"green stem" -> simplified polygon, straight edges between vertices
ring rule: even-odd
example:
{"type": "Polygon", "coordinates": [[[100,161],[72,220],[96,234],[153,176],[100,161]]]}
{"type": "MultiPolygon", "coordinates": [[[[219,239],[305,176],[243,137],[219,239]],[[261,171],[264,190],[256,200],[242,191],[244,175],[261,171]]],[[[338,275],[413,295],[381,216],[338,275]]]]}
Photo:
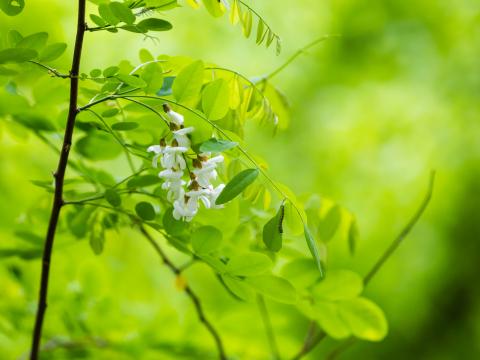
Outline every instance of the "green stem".
{"type": "Polygon", "coordinates": [[[47,70],[55,77],[64,78],[64,79],[69,78],[72,76],[68,74],[64,74],[59,72],[55,69],[46,65],[45,65],[33,60],[29,60],[28,62],[34,64],[43,68],[47,70]]]}
{"type": "Polygon", "coordinates": [[[258,294],[257,297],[257,302],[259,309],[265,328],[266,333],[270,348],[271,353],[274,360],[281,360],[280,354],[277,343],[270,316],[263,296],[258,294]]]}
{"type": "Polygon", "coordinates": [[[273,78],[273,77],[277,75],[293,62],[295,59],[304,53],[309,49],[326,40],[333,37],[338,37],[341,35],[325,35],[313,41],[302,48],[298,50],[289,58],[288,58],[286,62],[281,65],[276,69],[269,74],[264,77],[265,80],[269,80],[273,78]]]}

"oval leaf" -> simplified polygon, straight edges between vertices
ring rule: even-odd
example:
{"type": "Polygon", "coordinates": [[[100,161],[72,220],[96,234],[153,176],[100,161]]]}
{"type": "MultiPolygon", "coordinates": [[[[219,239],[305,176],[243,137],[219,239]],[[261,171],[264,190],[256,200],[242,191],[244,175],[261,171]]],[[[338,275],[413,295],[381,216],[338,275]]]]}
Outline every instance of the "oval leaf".
{"type": "Polygon", "coordinates": [[[227,81],[223,79],[217,79],[208,84],[204,89],[202,95],[202,107],[205,114],[210,120],[217,120],[222,119],[226,115],[228,111],[230,106],[229,85],[227,81]]]}
{"type": "Polygon", "coordinates": [[[227,265],[227,273],[233,276],[253,276],[262,274],[270,270],[273,264],[269,257],[263,254],[259,253],[248,253],[231,258],[227,265]]]}
{"type": "Polygon", "coordinates": [[[271,251],[278,252],[282,247],[283,222],[284,216],[284,205],[282,204],[279,210],[275,216],[270,220],[266,223],[263,229],[263,241],[266,247],[271,251]]]}
{"type": "Polygon", "coordinates": [[[66,49],[67,48],[67,44],[63,43],[53,43],[44,48],[40,53],[39,58],[40,61],[52,61],[56,59],[61,56],[66,49]]]}
{"type": "Polygon", "coordinates": [[[180,71],[178,75],[175,79],[172,86],[172,91],[174,96],[177,101],[183,104],[188,105],[195,105],[197,101],[203,84],[204,66],[202,61],[195,61],[184,68],[180,71]]]}
{"type": "Polygon", "coordinates": [[[31,49],[23,48],[10,48],[8,49],[0,50],[0,64],[11,63],[20,63],[25,62],[34,58],[38,55],[36,51],[31,49]]]}
{"type": "Polygon", "coordinates": [[[223,204],[233,199],[245,190],[249,185],[253,183],[258,176],[260,170],[256,169],[248,169],[241,172],[234,177],[225,187],[216,200],[216,204],[219,205],[223,204]]]}
{"type": "Polygon", "coordinates": [[[136,25],[140,30],[145,32],[150,31],[167,31],[172,29],[172,24],[169,22],[165,20],[156,18],[149,18],[141,21],[137,24],[136,25]]]}
{"type": "Polygon", "coordinates": [[[212,226],[204,226],[197,229],[192,233],[191,238],[192,242],[192,246],[195,252],[196,253],[201,255],[210,253],[218,249],[222,241],[222,233],[216,228],[212,226]]]}
{"type": "Polygon", "coordinates": [[[104,194],[106,201],[112,205],[112,206],[117,207],[121,205],[121,198],[117,191],[116,191],[113,189],[107,189],[104,194]]]}
{"type": "Polygon", "coordinates": [[[135,129],[139,127],[139,124],[135,122],[117,122],[119,123],[114,123],[111,128],[114,130],[119,131],[127,131],[135,129]]]}
{"type": "Polygon", "coordinates": [[[321,260],[319,250],[315,240],[311,234],[306,224],[304,226],[304,235],[309,249],[315,261],[320,272],[321,277],[324,277],[324,273],[323,266],[321,262],[321,260]]]}
{"type": "Polygon", "coordinates": [[[156,214],[154,209],[152,205],[148,202],[143,201],[136,204],[135,209],[136,214],[141,218],[144,220],[149,221],[155,219],[156,214]]]}
{"type": "Polygon", "coordinates": [[[200,151],[209,153],[210,152],[222,152],[228,150],[237,146],[238,144],[239,143],[225,140],[219,140],[215,138],[211,138],[200,145],[200,151]]]}

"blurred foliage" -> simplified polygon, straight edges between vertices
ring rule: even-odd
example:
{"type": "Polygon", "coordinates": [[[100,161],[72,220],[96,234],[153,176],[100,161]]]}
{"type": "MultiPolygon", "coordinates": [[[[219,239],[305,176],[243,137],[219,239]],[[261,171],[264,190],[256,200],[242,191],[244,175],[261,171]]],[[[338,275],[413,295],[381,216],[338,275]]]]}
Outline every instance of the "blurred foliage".
{"type": "MultiPolygon", "coordinates": [[[[320,248],[332,277],[353,284],[347,295],[328,292],[328,281],[318,284],[324,314],[331,300],[361,303],[357,275],[366,273],[419,205],[430,169],[438,169],[438,179],[432,203],[421,221],[363,294],[385,310],[390,333],[381,343],[358,343],[341,355],[346,359],[417,359],[477,359],[480,355],[480,292],[475,280],[480,252],[478,211],[480,151],[478,114],[480,82],[477,57],[480,47],[480,5],[476,0],[448,1],[354,0],[317,2],[251,1],[240,6],[245,22],[243,32],[254,39],[244,41],[238,28],[230,26],[228,16],[212,19],[204,9],[192,10],[188,5],[160,14],[175,28],[146,38],[131,27],[117,35],[103,30],[86,34],[82,71],[86,77],[104,77],[108,67],[115,64],[127,74],[139,60],[139,50],[144,48],[154,55],[173,54],[172,73],[164,74],[163,83],[195,59],[203,59],[206,67],[232,68],[258,84],[307,43],[327,34],[336,35],[310,49],[269,80],[263,91],[269,100],[268,107],[258,95],[258,107],[280,114],[279,130],[274,133],[270,122],[249,122],[238,131],[239,141],[267,165],[270,175],[293,190],[309,212],[315,212],[323,222],[314,224],[312,236],[329,245],[320,248]],[[282,39],[283,49],[278,58],[273,50],[256,46],[257,33],[248,28],[253,21],[282,39]],[[358,238],[353,256],[346,238],[349,232],[358,238]],[[252,6],[262,17],[256,17],[245,6],[252,6]],[[288,98],[289,113],[281,114],[288,98]]],[[[242,359],[269,359],[268,341],[259,308],[232,298],[205,263],[197,262],[175,278],[142,237],[128,226],[109,230],[107,213],[98,213],[94,223],[105,224],[104,244],[89,240],[104,250],[101,256],[94,256],[85,237],[88,214],[72,207],[61,227],[74,235],[63,232],[56,238],[44,339],[45,359],[84,358],[106,359],[157,358],[194,359],[215,357],[213,343],[182,289],[189,283],[201,299],[205,311],[223,336],[227,351],[242,359]]],[[[29,126],[58,146],[61,140],[56,133],[64,127],[67,92],[63,79],[49,77],[44,70],[30,63],[12,83],[7,76],[0,76],[0,118],[1,145],[0,272],[0,353],[3,358],[19,358],[29,348],[38,288],[40,248],[48,220],[56,153],[24,126],[29,126]],[[12,95],[23,93],[22,101],[12,95]]],[[[48,31],[48,44],[37,55],[63,74],[69,70],[74,32],[74,7],[66,1],[27,2],[22,14],[12,17],[0,13],[0,31],[4,45],[9,30],[16,29],[25,35],[48,31]],[[56,59],[62,44],[69,44],[65,53],[56,59]]],[[[77,138],[75,161],[101,190],[130,175],[125,160],[107,161],[122,153],[122,146],[107,145],[104,135],[77,138]],[[113,177],[79,160],[90,157],[112,172],[113,177]],[[97,146],[106,151],[90,151],[97,146]]],[[[308,328],[308,311],[266,299],[281,356],[286,359],[299,350],[308,328]]],[[[251,229],[203,215],[203,221],[218,228],[245,252],[255,243],[251,229]]],[[[146,145],[158,139],[160,128],[141,133],[149,120],[147,115],[138,122],[133,141],[146,145]]],[[[86,112],[79,119],[79,131],[90,133],[103,124],[86,112]]],[[[323,358],[340,343],[328,338],[310,355],[312,359],[323,358]]],[[[161,241],[165,251],[176,264],[188,263],[189,257],[161,241]]],[[[297,280],[308,284],[313,261],[289,267],[303,275],[297,280]]],[[[280,216],[272,205],[269,213],[259,209],[254,215],[264,223],[280,216]]],[[[107,107],[99,110],[112,128],[122,120],[107,107]]],[[[93,191],[70,178],[71,195],[93,191]]],[[[309,253],[302,238],[284,239],[287,245],[302,243],[302,254],[309,253]]],[[[234,75],[211,69],[216,75],[229,81],[234,75]]],[[[100,79],[91,83],[92,91],[104,85],[100,79]]],[[[82,104],[95,94],[84,91],[82,104]]],[[[287,250],[287,257],[296,257],[298,249],[287,250]]],[[[206,10],[215,16],[215,1],[206,10]]],[[[97,14],[96,6],[89,4],[89,13],[97,14]]],[[[192,239],[196,253],[203,249],[192,239]]],[[[257,196],[246,192],[246,201],[257,196]]],[[[44,40],[39,35],[32,46],[44,40]]],[[[156,80],[147,74],[142,79],[156,80]]]]}

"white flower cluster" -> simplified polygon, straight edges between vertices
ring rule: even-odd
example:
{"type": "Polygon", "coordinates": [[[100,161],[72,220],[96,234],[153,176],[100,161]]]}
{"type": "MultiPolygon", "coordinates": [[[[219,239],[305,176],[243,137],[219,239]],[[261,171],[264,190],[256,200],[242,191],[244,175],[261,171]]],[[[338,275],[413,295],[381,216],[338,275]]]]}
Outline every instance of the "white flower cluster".
{"type": "Polygon", "coordinates": [[[190,221],[198,213],[200,202],[207,208],[217,208],[222,207],[215,205],[215,201],[225,186],[221,184],[215,187],[210,183],[217,178],[216,166],[223,161],[223,156],[210,157],[210,153],[206,153],[198,154],[192,161],[193,171],[188,167],[186,154],[190,149],[191,144],[188,135],[194,131],[193,127],[184,128],[184,119],[182,115],[173,111],[167,105],[163,105],[164,109],[170,120],[170,127],[173,137],[169,146],[163,138],[159,145],[150,146],[146,151],[155,153],[152,162],[153,167],[158,167],[158,163],[160,158],[160,164],[163,169],[158,176],[164,180],[162,186],[167,192],[167,198],[173,205],[173,217],[178,220],[190,221]],[[186,169],[190,177],[188,182],[184,180],[185,174],[186,169]]]}

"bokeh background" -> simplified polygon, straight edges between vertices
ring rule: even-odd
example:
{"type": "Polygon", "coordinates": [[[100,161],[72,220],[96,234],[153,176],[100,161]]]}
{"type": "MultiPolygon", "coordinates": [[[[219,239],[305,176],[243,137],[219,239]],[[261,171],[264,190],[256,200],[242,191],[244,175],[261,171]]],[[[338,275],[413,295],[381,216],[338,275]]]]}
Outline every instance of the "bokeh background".
{"type": "MultiPolygon", "coordinates": [[[[343,354],[341,359],[480,359],[480,290],[478,276],[480,269],[480,70],[480,2],[473,0],[379,0],[273,1],[248,1],[283,39],[283,51],[280,56],[243,38],[239,27],[231,27],[227,18],[213,19],[206,11],[184,7],[167,13],[166,18],[174,24],[174,31],[161,34],[158,44],[130,33],[114,34],[100,32],[87,35],[82,69],[103,68],[124,58],[136,63],[139,49],[145,46],[155,55],[173,54],[199,58],[236,70],[250,77],[269,73],[301,47],[324,34],[341,34],[306,52],[271,81],[285,92],[291,104],[292,118],[289,128],[275,136],[252,127],[246,138],[252,148],[269,162],[271,176],[289,185],[298,194],[313,192],[338,202],[356,214],[361,234],[356,255],[350,257],[345,241],[334,242],[329,249],[329,267],[349,268],[364,274],[412,215],[425,192],[430,170],[437,169],[437,179],[432,202],[420,222],[367,289],[367,294],[385,310],[391,328],[388,337],[381,343],[358,343],[343,354]]],[[[87,243],[60,237],[55,247],[45,336],[71,342],[69,353],[53,350],[44,358],[133,359],[211,359],[213,343],[198,322],[189,301],[176,287],[172,276],[146,244],[128,230],[109,239],[104,255],[94,257],[87,243]]],[[[20,247],[25,243],[13,234],[25,211],[51,199],[30,180],[48,180],[57,162],[53,152],[20,128],[13,131],[0,122],[0,249],[20,247]]],[[[41,261],[2,257],[0,261],[0,359],[18,359],[29,347],[41,261]]],[[[197,289],[213,322],[225,335],[227,349],[234,349],[238,359],[269,359],[267,343],[257,308],[238,305],[224,293],[206,267],[197,264],[184,275],[197,289]]],[[[0,31],[16,28],[24,34],[47,30],[54,40],[72,43],[74,35],[74,1],[28,1],[24,13],[12,19],[0,13],[0,31]]],[[[286,359],[299,349],[309,323],[298,313],[282,305],[269,303],[282,354],[286,359]]],[[[320,359],[336,344],[328,339],[309,358],[320,359]]],[[[68,69],[71,47],[57,63],[59,69],[68,69]]]]}

